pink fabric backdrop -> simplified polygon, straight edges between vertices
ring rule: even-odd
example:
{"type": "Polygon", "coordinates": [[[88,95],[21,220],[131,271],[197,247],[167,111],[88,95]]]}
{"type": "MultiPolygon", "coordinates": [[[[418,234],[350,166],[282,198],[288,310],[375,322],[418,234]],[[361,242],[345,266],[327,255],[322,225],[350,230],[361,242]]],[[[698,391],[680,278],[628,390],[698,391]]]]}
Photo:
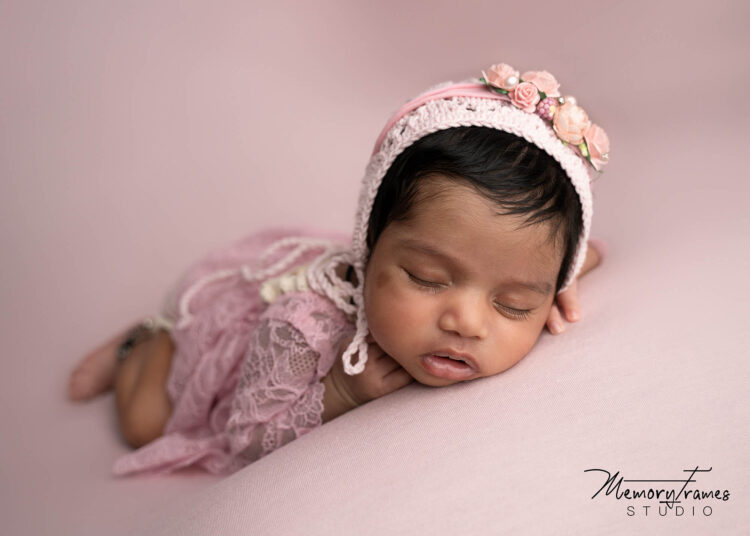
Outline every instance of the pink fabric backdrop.
{"type": "Polygon", "coordinates": [[[313,515],[328,535],[356,527],[366,533],[523,533],[579,526],[581,534],[651,532],[740,534],[750,524],[748,434],[747,287],[749,222],[747,168],[749,10],[745,2],[567,2],[563,4],[503,2],[287,2],[44,2],[32,0],[0,2],[0,251],[4,251],[0,291],[0,331],[4,355],[0,386],[0,522],[6,534],[121,534],[141,525],[166,532],[293,533],[313,515]],[[265,224],[305,224],[350,231],[359,182],[376,137],[389,115],[408,98],[439,81],[463,79],[500,60],[525,69],[548,69],[611,136],[612,162],[597,185],[593,231],[611,245],[607,263],[582,284],[583,320],[561,337],[544,336],[534,353],[506,374],[440,391],[415,385],[339,418],[223,482],[202,473],[113,481],[108,472],[114,458],[127,449],[116,436],[111,394],[79,406],[64,400],[66,376],[80,356],[137,317],[155,310],[173,279],[197,256],[265,224]],[[592,498],[595,479],[582,470],[607,466],[632,478],[679,478],[684,467],[714,466],[699,483],[731,490],[731,500],[715,505],[712,517],[629,518],[620,500],[592,498]]]}

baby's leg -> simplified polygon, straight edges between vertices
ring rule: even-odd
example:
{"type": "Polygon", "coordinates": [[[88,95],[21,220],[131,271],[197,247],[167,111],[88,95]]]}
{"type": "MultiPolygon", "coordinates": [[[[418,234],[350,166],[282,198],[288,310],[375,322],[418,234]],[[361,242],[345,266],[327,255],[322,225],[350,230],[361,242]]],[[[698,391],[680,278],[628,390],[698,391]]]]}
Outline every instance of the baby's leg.
{"type": "Polygon", "coordinates": [[[114,384],[118,419],[122,435],[128,444],[137,448],[161,436],[172,410],[171,401],[166,390],[166,385],[175,344],[166,330],[160,330],[147,340],[134,346],[123,362],[118,364],[114,384]]]}
{"type": "Polygon", "coordinates": [[[120,333],[85,356],[79,361],[69,377],[68,390],[68,395],[71,400],[87,400],[107,391],[113,387],[116,370],[116,356],[118,348],[127,337],[131,328],[128,328],[120,333]]]}

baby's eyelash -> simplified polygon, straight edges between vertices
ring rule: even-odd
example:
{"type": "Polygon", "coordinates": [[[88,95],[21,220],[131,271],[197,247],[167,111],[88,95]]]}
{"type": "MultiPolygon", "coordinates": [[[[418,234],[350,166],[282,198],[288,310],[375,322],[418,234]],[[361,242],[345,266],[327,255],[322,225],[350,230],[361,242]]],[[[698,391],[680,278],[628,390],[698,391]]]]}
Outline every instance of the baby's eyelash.
{"type": "Polygon", "coordinates": [[[500,308],[501,309],[511,316],[517,319],[526,319],[531,315],[531,310],[524,310],[508,307],[498,303],[495,303],[496,308],[500,308]]]}
{"type": "Polygon", "coordinates": [[[410,280],[418,286],[423,290],[430,292],[437,292],[443,285],[439,283],[423,280],[413,275],[409,271],[405,270],[410,280]]]}
{"type": "MultiPolygon", "coordinates": [[[[407,270],[404,269],[410,280],[422,290],[427,292],[434,293],[438,292],[444,285],[440,283],[424,280],[415,276],[407,270]]],[[[525,310],[508,307],[496,302],[494,304],[497,309],[502,311],[515,319],[523,320],[528,318],[531,315],[532,309],[525,310]]]]}

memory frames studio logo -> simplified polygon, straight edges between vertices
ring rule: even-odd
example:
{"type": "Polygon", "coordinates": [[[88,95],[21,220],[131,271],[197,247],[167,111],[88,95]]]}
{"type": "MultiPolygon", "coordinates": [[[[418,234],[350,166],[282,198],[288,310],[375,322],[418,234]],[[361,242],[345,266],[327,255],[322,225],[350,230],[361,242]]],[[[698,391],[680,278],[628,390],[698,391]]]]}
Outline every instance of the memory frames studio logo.
{"type": "Polygon", "coordinates": [[[615,500],[624,502],[626,516],[631,517],[639,516],[646,517],[667,516],[708,517],[712,515],[716,506],[729,500],[730,492],[726,489],[703,489],[697,485],[698,476],[711,472],[712,468],[702,469],[698,465],[693,469],[683,469],[683,473],[690,473],[685,479],[625,479],[618,471],[613,474],[606,469],[594,468],[584,470],[584,472],[598,475],[603,482],[590,499],[611,497],[615,500]]]}

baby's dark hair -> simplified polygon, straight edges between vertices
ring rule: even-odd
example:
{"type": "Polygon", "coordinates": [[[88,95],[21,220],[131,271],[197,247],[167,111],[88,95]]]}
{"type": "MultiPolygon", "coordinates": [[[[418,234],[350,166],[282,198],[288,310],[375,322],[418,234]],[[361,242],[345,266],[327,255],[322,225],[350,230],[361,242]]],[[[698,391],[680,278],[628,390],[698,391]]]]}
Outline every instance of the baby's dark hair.
{"type": "Polygon", "coordinates": [[[368,224],[367,243],[370,252],[383,231],[392,221],[408,221],[419,190],[420,178],[437,173],[471,185],[482,195],[496,203],[504,214],[526,215],[524,226],[547,221],[551,224],[550,238],[555,244],[561,236],[563,257],[556,285],[556,291],[561,288],[577,248],[582,228],[582,211],[579,198],[567,175],[558,162],[544,150],[518,136],[489,127],[467,126],[441,130],[423,137],[400,153],[389,168],[376,195],[368,224]]]}

